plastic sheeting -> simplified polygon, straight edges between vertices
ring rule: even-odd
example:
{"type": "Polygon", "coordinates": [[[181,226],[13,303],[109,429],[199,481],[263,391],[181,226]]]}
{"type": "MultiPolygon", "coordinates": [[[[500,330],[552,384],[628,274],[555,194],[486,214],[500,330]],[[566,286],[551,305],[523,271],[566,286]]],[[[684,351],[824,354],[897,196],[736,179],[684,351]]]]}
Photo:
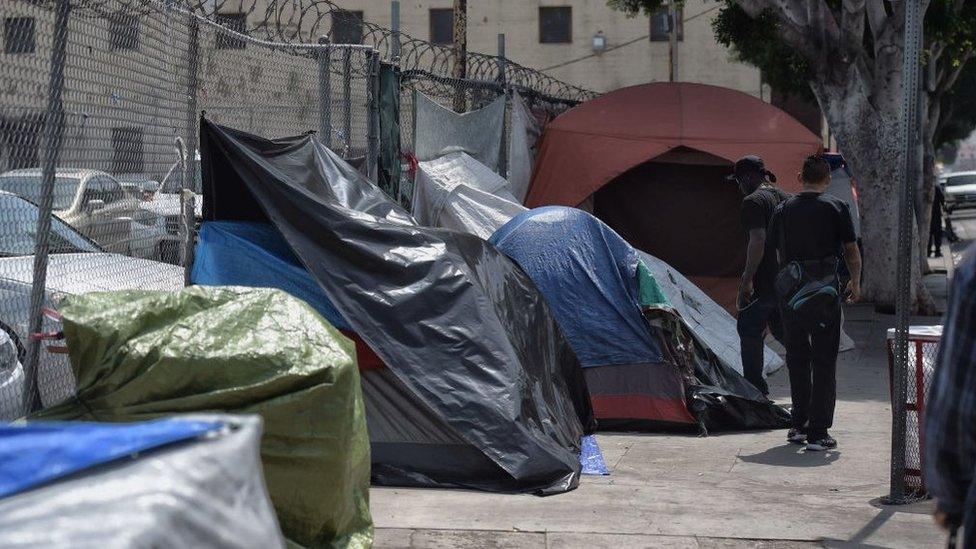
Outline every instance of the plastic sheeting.
{"type": "Polygon", "coordinates": [[[420,225],[440,227],[469,232],[487,240],[495,230],[524,209],[510,190],[506,180],[464,152],[454,152],[435,159],[419,163],[415,183],[412,208],[412,214],[420,225]]]}
{"type": "MultiPolygon", "coordinates": [[[[7,548],[66,547],[130,548],[135,547],[191,547],[198,548],[257,547],[276,548],[284,545],[264,481],[259,453],[261,419],[253,416],[198,415],[167,420],[170,431],[181,431],[179,424],[224,425],[218,431],[177,444],[149,448],[136,455],[128,455],[99,466],[93,466],[0,500],[0,546],[7,548]]],[[[40,423],[6,427],[0,441],[29,436],[47,438],[31,446],[38,452],[26,457],[40,468],[52,465],[51,458],[64,452],[92,446],[92,425],[70,424],[54,427],[40,423]]],[[[143,426],[101,426],[98,442],[113,442],[108,430],[130,431],[122,436],[130,448],[132,430],[141,430],[143,426]]],[[[0,470],[7,472],[10,461],[0,461],[0,470]]]]}
{"type": "Polygon", "coordinates": [[[192,439],[221,428],[222,423],[168,419],[125,425],[78,422],[34,422],[29,425],[0,425],[0,491],[1,498],[68,475],[131,455],[178,442],[192,439]]]}
{"type": "MultiPolygon", "coordinates": [[[[487,183],[480,180],[488,170],[482,166],[479,170],[472,158],[459,155],[452,159],[445,158],[432,163],[442,162],[453,168],[437,170],[439,177],[425,177],[422,181],[425,189],[417,191],[429,196],[449,194],[449,199],[437,198],[429,199],[428,203],[439,201],[443,205],[434,216],[427,216],[424,224],[440,226],[471,233],[487,239],[512,218],[528,209],[514,202],[503,193],[484,199],[485,192],[475,190],[497,188],[497,181],[487,183]],[[461,197],[473,196],[470,200],[461,197]]],[[[696,285],[664,261],[638,250],[639,257],[650,270],[673,307],[686,323],[691,331],[726,365],[738,373],[743,373],[739,343],[735,319],[696,285]]],[[[764,347],[765,373],[770,374],[783,366],[783,361],[772,349],[764,347]]]]}
{"type": "Polygon", "coordinates": [[[306,546],[368,547],[372,539],[372,526],[368,508],[369,447],[359,375],[352,342],[342,336],[307,304],[278,290],[193,286],[178,293],[136,290],[68,296],[60,308],[72,367],[78,381],[75,398],[36,414],[41,419],[90,419],[115,422],[146,420],[174,414],[207,411],[257,413],[263,417],[265,429],[260,452],[269,489],[284,535],[293,543],[306,546]]]}
{"type": "Polygon", "coordinates": [[[23,402],[25,389],[24,372],[23,367],[18,358],[18,349],[11,337],[4,331],[0,329],[0,421],[9,421],[23,416],[23,402]]]}
{"type": "MultiPolygon", "coordinates": [[[[427,477],[428,485],[463,486],[548,493],[569,490],[578,484],[581,427],[592,423],[592,412],[579,364],[551,316],[544,299],[524,272],[494,247],[471,235],[418,226],[411,217],[312,136],[271,141],[201,120],[201,138],[205,219],[212,221],[272,221],[342,315],[413,395],[458,434],[488,458],[495,468],[491,475],[427,477]]],[[[380,482],[415,484],[416,479],[393,472],[380,482]]],[[[436,472],[436,462],[427,465],[436,472]]]]}
{"type": "Polygon", "coordinates": [[[524,212],[496,231],[489,241],[515,260],[532,278],[547,300],[570,343],[585,368],[622,364],[638,364],[662,362],[662,350],[650,331],[639,306],[637,278],[638,257],[634,249],[593,216],[572,208],[558,207],[545,207],[524,212]],[[580,305],[585,303],[585,312],[581,314],[580,305]]]}
{"type": "Polygon", "coordinates": [[[457,113],[436,103],[421,92],[416,92],[416,108],[415,153],[420,161],[432,160],[451,152],[464,151],[495,172],[499,171],[500,150],[504,125],[506,98],[502,95],[483,108],[465,113],[457,113]]]}
{"type": "Polygon", "coordinates": [[[510,122],[511,126],[508,155],[509,164],[507,174],[509,185],[517,203],[522,204],[526,196],[530,184],[536,151],[536,145],[542,133],[542,128],[517,91],[514,91],[511,98],[511,113],[510,122]]]}
{"type": "Polygon", "coordinates": [[[294,254],[282,235],[271,224],[250,222],[214,221],[202,223],[194,254],[194,261],[191,271],[191,283],[209,286],[239,286],[273,288],[281,289],[309,304],[336,328],[343,330],[351,329],[349,325],[328,299],[315,280],[294,254]]]}

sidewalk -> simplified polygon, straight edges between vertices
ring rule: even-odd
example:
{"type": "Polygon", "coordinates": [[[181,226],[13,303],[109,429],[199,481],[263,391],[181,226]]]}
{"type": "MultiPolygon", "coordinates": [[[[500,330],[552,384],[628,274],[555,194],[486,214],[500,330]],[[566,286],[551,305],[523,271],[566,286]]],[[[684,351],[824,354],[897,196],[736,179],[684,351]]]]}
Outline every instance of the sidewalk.
{"type": "MultiPolygon", "coordinates": [[[[634,434],[603,434],[597,435],[612,475],[604,477],[584,477],[579,490],[546,498],[524,495],[502,495],[453,490],[373,488],[370,494],[378,547],[549,547],[855,547],[943,547],[945,542],[930,520],[931,502],[887,508],[877,500],[888,492],[890,414],[885,334],[894,317],[877,315],[870,306],[848,308],[846,329],[859,348],[841,355],[838,370],[838,403],[833,434],[839,441],[838,451],[812,454],[785,442],[785,431],[721,434],[703,438],[692,435],[634,434]]],[[[770,379],[773,399],[788,404],[788,379],[784,368],[770,379]]],[[[937,324],[938,318],[913,320],[916,324],[937,324]]]]}

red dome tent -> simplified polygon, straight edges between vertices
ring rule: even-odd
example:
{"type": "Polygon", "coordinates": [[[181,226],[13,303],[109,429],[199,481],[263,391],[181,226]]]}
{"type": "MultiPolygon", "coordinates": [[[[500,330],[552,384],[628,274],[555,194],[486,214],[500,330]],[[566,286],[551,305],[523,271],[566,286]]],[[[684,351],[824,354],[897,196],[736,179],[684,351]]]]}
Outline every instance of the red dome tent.
{"type": "Polygon", "coordinates": [[[745,235],[739,223],[739,190],[725,179],[736,159],[751,153],[762,156],[768,168],[779,176],[779,186],[792,192],[799,188],[795,177],[804,157],[821,149],[821,140],[785,112],[748,94],[720,87],[687,83],[652,83],[616,90],[574,108],[549,123],[541,140],[536,165],[526,202],[527,206],[592,204],[593,212],[635,246],[666,261],[693,280],[714,299],[728,308],[733,308],[736,284],[745,260],[745,235]]]}

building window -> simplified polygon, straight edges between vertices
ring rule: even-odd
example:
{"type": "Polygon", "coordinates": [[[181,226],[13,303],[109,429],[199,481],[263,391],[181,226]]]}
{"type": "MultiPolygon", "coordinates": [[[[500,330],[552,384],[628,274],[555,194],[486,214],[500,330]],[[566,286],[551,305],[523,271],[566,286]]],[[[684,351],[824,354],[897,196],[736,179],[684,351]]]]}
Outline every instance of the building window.
{"type": "Polygon", "coordinates": [[[138,17],[134,15],[116,14],[109,20],[109,44],[111,50],[134,50],[138,48],[139,40],[139,24],[138,17]]]}
{"type": "MultiPolygon", "coordinates": [[[[670,29],[668,7],[661,7],[654,12],[650,17],[650,41],[669,41],[669,33],[670,29]]],[[[679,7],[676,11],[677,40],[683,40],[683,11],[679,7]]]]}
{"type": "Polygon", "coordinates": [[[7,54],[22,54],[35,52],[35,21],[33,17],[10,17],[4,19],[4,52],[7,54]]]}
{"type": "Polygon", "coordinates": [[[336,10],[333,14],[332,42],[338,44],[361,44],[363,41],[363,11],[336,10]]]}
{"type": "Polygon", "coordinates": [[[572,8],[568,6],[561,7],[539,7],[539,39],[540,43],[572,43],[572,8]]]}
{"type": "Polygon", "coordinates": [[[118,174],[135,174],[144,172],[144,140],[142,128],[130,127],[119,127],[112,130],[113,160],[113,173],[118,174]]]}
{"type": "Polygon", "coordinates": [[[453,8],[445,8],[441,9],[429,9],[430,29],[430,42],[434,44],[443,45],[448,45],[453,43],[453,24],[454,26],[453,8]]]}
{"type": "Polygon", "coordinates": [[[221,26],[233,32],[219,31],[217,32],[215,45],[217,49],[245,49],[247,41],[233,33],[246,34],[246,13],[230,13],[226,14],[217,14],[216,20],[221,26]]]}

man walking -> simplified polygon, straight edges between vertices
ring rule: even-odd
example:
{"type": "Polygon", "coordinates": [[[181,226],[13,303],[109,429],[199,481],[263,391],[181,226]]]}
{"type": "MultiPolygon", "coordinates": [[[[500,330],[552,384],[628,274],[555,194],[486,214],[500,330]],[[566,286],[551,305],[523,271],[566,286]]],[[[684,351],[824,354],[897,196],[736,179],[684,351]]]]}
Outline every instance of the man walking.
{"type": "Polygon", "coordinates": [[[940,526],[951,530],[963,526],[964,547],[976,547],[976,443],[976,247],[970,247],[965,257],[956,269],[952,282],[937,365],[926,405],[924,423],[924,459],[926,487],[937,502],[936,521],[940,526]]]}
{"type": "Polygon", "coordinates": [[[942,257],[943,227],[943,212],[945,205],[945,196],[941,185],[936,184],[934,188],[934,193],[932,205],[930,224],[930,235],[927,252],[927,257],[942,257]]]}
{"type": "Polygon", "coordinates": [[[776,181],[775,176],[765,168],[762,159],[757,156],[746,156],[736,162],[732,178],[736,181],[744,197],[741,205],[741,223],[748,236],[745,268],[742,274],[737,301],[737,330],[740,337],[740,346],[744,377],[765,395],[769,392],[763,373],[764,365],[764,338],[767,326],[778,340],[782,341],[781,323],[773,283],[777,269],[775,253],[766,251],[767,229],[774,210],[788,195],[770,184],[776,181]]]}
{"type": "Polygon", "coordinates": [[[802,192],[777,207],[770,225],[770,249],[777,250],[781,271],[776,278],[776,289],[782,306],[786,353],[791,387],[793,428],[788,432],[788,441],[800,444],[806,442],[808,450],[821,451],[836,447],[837,443],[827,432],[832,425],[836,396],[835,375],[841,324],[841,302],[838,273],[838,256],[842,253],[851,276],[846,292],[849,302],[855,301],[859,298],[861,261],[852,220],[847,203],[824,193],[830,184],[830,168],[825,159],[818,155],[807,157],[799,175],[803,188],[802,192]]]}

